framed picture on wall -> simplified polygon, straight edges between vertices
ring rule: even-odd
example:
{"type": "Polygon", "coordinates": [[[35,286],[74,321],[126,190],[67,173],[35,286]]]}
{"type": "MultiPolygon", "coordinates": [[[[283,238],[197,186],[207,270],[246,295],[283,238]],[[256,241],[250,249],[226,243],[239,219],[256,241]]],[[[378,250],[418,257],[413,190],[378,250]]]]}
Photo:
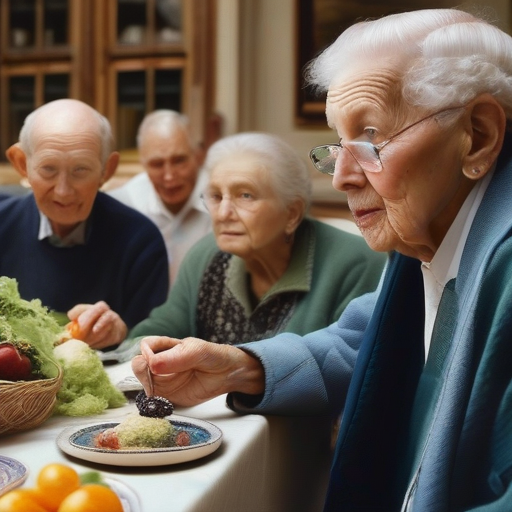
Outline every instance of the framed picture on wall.
{"type": "Polygon", "coordinates": [[[325,96],[320,97],[310,88],[305,87],[304,74],[304,69],[307,63],[333,42],[344,30],[357,21],[377,18],[390,14],[407,11],[429,8],[443,8],[456,6],[461,3],[453,0],[296,0],[297,18],[296,28],[297,32],[296,81],[296,125],[314,125],[325,126],[325,96]]]}

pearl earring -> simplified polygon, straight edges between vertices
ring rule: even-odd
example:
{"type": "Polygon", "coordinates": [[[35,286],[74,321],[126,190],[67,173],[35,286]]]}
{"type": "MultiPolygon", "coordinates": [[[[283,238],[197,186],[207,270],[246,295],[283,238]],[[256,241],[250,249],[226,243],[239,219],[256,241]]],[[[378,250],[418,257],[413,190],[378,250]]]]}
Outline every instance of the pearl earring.
{"type": "Polygon", "coordinates": [[[472,174],[476,176],[477,175],[479,175],[481,171],[480,170],[479,168],[473,168],[472,170],[472,174]]]}

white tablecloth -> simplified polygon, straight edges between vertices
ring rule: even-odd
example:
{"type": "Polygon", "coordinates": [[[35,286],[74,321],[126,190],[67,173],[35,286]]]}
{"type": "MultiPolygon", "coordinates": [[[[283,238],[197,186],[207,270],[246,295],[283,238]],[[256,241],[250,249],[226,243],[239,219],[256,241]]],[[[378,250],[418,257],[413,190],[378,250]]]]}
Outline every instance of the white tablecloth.
{"type": "MultiPolygon", "coordinates": [[[[223,442],[218,450],[205,458],[181,464],[153,467],[120,467],[93,463],[70,457],[59,450],[56,443],[57,435],[70,424],[79,426],[99,421],[119,421],[135,409],[133,402],[119,409],[112,409],[99,416],[84,418],[52,417],[36,429],[22,433],[0,437],[0,455],[16,458],[27,466],[30,472],[25,486],[32,486],[40,469],[49,462],[65,462],[79,471],[98,470],[127,484],[138,494],[144,512],[312,512],[321,510],[327,483],[331,452],[329,447],[330,431],[327,420],[320,418],[267,417],[256,415],[239,416],[225,406],[225,395],[195,407],[175,409],[176,414],[207,420],[218,426],[223,431],[223,442]]],[[[126,364],[109,370],[117,379],[126,364]]]]}

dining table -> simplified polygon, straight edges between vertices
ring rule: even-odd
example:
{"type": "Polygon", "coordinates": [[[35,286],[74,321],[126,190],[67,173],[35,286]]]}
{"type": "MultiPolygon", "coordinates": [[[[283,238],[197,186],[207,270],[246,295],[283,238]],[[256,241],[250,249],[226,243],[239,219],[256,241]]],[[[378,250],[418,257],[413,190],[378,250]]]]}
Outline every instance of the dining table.
{"type": "MultiPolygon", "coordinates": [[[[323,500],[327,488],[332,451],[331,445],[332,419],[319,416],[287,416],[247,414],[241,416],[227,407],[225,395],[192,407],[175,407],[174,415],[204,421],[219,428],[222,434],[221,441],[213,452],[193,460],[145,465],[91,461],[65,452],[56,440],[69,430],[78,429],[94,423],[118,423],[137,410],[132,394],[126,404],[118,408],[108,409],[99,415],[84,417],[52,416],[36,428],[0,436],[0,456],[12,458],[26,466],[27,474],[23,487],[34,487],[39,470],[47,464],[55,462],[69,465],[81,474],[94,471],[130,490],[132,502],[124,505],[130,512],[314,512],[322,510],[323,500]]],[[[104,367],[116,386],[133,378],[130,362],[104,367]]]]}

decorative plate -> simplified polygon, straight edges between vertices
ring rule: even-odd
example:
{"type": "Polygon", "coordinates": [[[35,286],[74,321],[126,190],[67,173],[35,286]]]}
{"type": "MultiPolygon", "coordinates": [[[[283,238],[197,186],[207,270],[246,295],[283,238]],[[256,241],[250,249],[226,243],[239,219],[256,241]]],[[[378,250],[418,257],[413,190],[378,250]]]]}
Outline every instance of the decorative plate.
{"type": "Polygon", "coordinates": [[[0,456],[0,496],[13,489],[21,485],[28,477],[28,470],[26,466],[20,462],[10,457],[0,456]]]}
{"type": "Polygon", "coordinates": [[[140,499],[133,489],[121,481],[114,478],[107,476],[101,477],[105,483],[118,495],[121,501],[123,508],[123,512],[142,512],[142,508],[141,506],[140,499]]]}
{"type": "Polygon", "coordinates": [[[94,439],[96,435],[105,430],[116,426],[120,423],[96,423],[83,427],[69,427],[63,430],[57,439],[57,444],[61,450],[69,455],[92,462],[121,466],[156,466],[181,463],[199,459],[212,453],[220,446],[222,439],[222,432],[218,427],[207,421],[175,415],[168,419],[177,431],[185,431],[189,434],[191,442],[190,446],[178,446],[166,448],[128,449],[117,449],[95,448],[94,439]]]}

